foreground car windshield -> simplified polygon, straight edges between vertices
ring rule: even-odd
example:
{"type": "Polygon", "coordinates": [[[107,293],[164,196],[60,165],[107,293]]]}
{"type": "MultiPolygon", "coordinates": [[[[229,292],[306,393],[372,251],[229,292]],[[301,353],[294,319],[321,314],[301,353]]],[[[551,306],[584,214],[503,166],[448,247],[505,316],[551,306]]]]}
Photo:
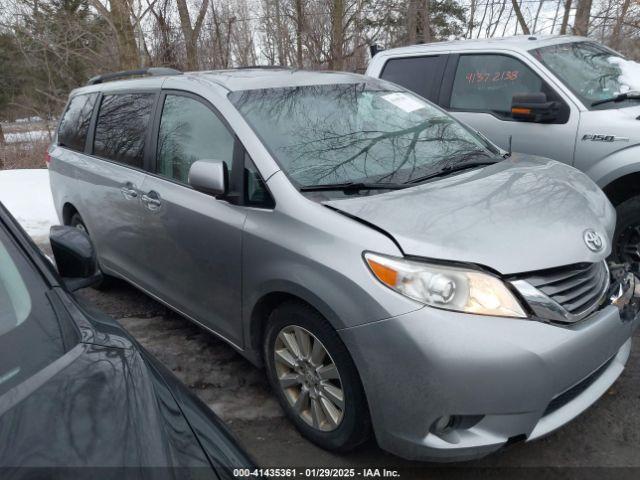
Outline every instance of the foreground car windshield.
{"type": "Polygon", "coordinates": [[[230,99],[251,125],[291,180],[300,187],[361,182],[391,185],[408,182],[439,170],[448,169],[464,162],[498,160],[497,152],[488,143],[424,100],[407,92],[386,88],[378,84],[358,83],[346,84],[318,85],[243,91],[232,93],[230,99]]]}
{"type": "Polygon", "coordinates": [[[64,348],[59,327],[42,283],[42,279],[15,247],[10,239],[0,227],[0,396],[20,383],[64,354],[64,348]]]}
{"type": "MultiPolygon", "coordinates": [[[[576,94],[585,105],[590,108],[592,104],[632,90],[640,90],[640,81],[637,77],[637,72],[640,72],[640,64],[626,60],[607,48],[591,42],[575,42],[553,45],[532,50],[530,53],[550,70],[576,94]]],[[[625,106],[638,105],[637,100],[629,100],[622,103],[605,103],[598,105],[597,109],[608,108],[619,108],[625,106]]]]}

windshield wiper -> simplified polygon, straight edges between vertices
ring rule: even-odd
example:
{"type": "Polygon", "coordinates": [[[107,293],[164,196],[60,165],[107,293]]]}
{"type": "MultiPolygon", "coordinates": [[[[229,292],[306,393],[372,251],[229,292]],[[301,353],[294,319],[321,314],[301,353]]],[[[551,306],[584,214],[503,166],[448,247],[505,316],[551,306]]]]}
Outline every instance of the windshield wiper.
{"type": "Polygon", "coordinates": [[[309,185],[300,187],[300,191],[304,192],[323,191],[334,191],[357,192],[363,190],[395,190],[405,188],[408,186],[404,184],[388,183],[347,182],[345,183],[326,184],[314,185],[309,185]]]}
{"type": "Polygon", "coordinates": [[[621,93],[613,97],[596,101],[591,103],[592,107],[607,103],[614,102],[619,102],[630,99],[640,99],[640,91],[630,91],[621,93]]]}
{"type": "Polygon", "coordinates": [[[492,165],[498,162],[496,161],[479,161],[477,162],[470,162],[448,166],[443,167],[442,169],[436,172],[420,177],[410,180],[405,183],[409,184],[420,183],[431,179],[448,175],[452,173],[474,168],[482,166],[492,165]]]}

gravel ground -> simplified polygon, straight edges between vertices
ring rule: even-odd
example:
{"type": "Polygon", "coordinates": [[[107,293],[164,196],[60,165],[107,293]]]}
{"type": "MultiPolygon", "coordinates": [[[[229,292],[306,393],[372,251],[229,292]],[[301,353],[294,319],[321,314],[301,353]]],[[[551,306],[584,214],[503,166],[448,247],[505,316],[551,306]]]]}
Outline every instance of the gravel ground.
{"type": "Polygon", "coordinates": [[[408,462],[381,451],[373,441],[348,455],[337,455],[323,451],[302,438],[283,416],[262,372],[245,360],[229,346],[128,285],[118,284],[108,291],[101,292],[89,289],[79,292],[80,297],[90,301],[120,321],[143,345],[166,365],[226,422],[261,466],[298,467],[384,467],[401,468],[402,477],[423,477],[428,470],[430,478],[437,473],[456,474],[485,472],[484,477],[495,477],[494,473],[502,471],[504,478],[513,478],[514,467],[546,467],[532,469],[518,468],[518,475],[539,478],[541,470],[565,479],[571,473],[580,478],[640,478],[640,357],[637,341],[626,370],[620,379],[599,402],[580,417],[551,436],[531,443],[514,445],[482,460],[464,464],[443,466],[408,462]],[[560,470],[556,467],[574,467],[560,470]],[[592,467],[617,467],[607,469],[592,467]]]}

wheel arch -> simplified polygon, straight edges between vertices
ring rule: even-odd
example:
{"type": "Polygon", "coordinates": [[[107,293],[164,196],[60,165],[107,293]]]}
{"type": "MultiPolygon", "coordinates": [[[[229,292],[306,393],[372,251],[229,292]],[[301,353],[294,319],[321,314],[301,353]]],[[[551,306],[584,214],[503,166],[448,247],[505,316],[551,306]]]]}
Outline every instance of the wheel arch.
{"type": "Polygon", "coordinates": [[[270,315],[278,306],[288,301],[296,301],[306,304],[315,310],[327,320],[334,329],[338,330],[343,324],[332,308],[315,294],[305,288],[289,282],[276,282],[269,288],[262,291],[248,309],[248,317],[246,321],[247,327],[245,337],[246,353],[248,358],[254,363],[261,366],[263,362],[261,351],[265,328],[270,315]]]}
{"type": "Polygon", "coordinates": [[[74,214],[79,213],[76,207],[70,202],[65,202],[62,209],[62,220],[64,225],[69,225],[74,214]]]}
{"type": "Polygon", "coordinates": [[[603,186],[603,190],[614,206],[619,205],[625,201],[635,196],[640,196],[640,165],[639,170],[621,176],[603,186]]]}

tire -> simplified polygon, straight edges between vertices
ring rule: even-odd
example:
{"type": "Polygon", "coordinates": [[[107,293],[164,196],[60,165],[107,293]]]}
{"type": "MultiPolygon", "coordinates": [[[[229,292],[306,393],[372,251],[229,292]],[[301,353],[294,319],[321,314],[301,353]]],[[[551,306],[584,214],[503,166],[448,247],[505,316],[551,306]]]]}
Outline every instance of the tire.
{"type": "MultiPolygon", "coordinates": [[[[280,305],[271,313],[264,338],[263,351],[267,374],[270,384],[287,416],[303,436],[326,450],[345,452],[353,449],[367,440],[371,435],[371,423],[365,395],[358,372],[347,349],[332,326],[315,310],[302,302],[290,301],[280,305]],[[291,352],[291,349],[283,348],[285,344],[281,333],[297,339],[300,332],[309,338],[306,358],[308,363],[299,368],[299,373],[291,369],[289,363],[275,360],[276,350],[281,353],[291,352]],[[296,392],[300,393],[297,398],[303,397],[301,378],[305,378],[310,386],[307,391],[309,396],[303,403],[309,407],[301,414],[294,409],[292,402],[296,400],[296,392]],[[311,353],[318,340],[326,353],[321,362],[315,361],[311,353]],[[297,376],[297,385],[287,388],[282,387],[280,380],[283,376],[286,371],[289,379],[291,375],[297,376]],[[344,401],[339,421],[335,422],[336,414],[340,409],[331,409],[327,402],[336,407],[340,402],[334,402],[340,389],[344,401]],[[338,373],[336,380],[331,367],[332,362],[338,373]],[[317,408],[313,411],[312,404],[314,400],[317,408]]],[[[296,340],[296,345],[305,343],[296,340]]]]}
{"type": "Polygon", "coordinates": [[[640,264],[640,195],[627,200],[616,207],[617,215],[617,222],[614,237],[612,259],[616,262],[628,262],[640,264]]]}
{"type": "MultiPolygon", "coordinates": [[[[98,283],[94,284],[91,288],[101,291],[103,290],[107,290],[113,286],[117,281],[117,279],[111,276],[102,273],[102,279],[98,283]]],[[[82,231],[89,236],[89,232],[87,228],[80,215],[76,211],[72,216],[70,220],[69,225],[82,231]]]]}

